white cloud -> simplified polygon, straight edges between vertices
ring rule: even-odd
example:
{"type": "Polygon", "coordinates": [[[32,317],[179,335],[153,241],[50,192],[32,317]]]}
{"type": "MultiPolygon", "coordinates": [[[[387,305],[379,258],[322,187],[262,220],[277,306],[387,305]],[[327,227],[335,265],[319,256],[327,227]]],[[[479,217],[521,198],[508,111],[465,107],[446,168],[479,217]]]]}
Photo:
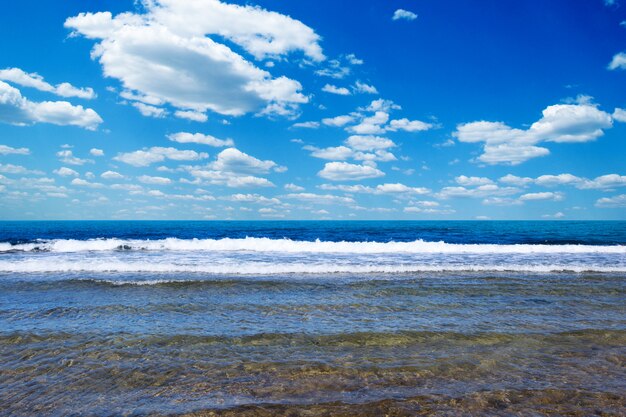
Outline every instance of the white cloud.
{"type": "Polygon", "coordinates": [[[622,194],[613,197],[603,198],[598,199],[595,204],[597,207],[606,208],[619,208],[626,207],[626,194],[622,194]]]}
{"type": "Polygon", "coordinates": [[[470,177],[463,175],[455,177],[455,180],[459,185],[467,187],[468,186],[479,186],[494,183],[491,179],[484,177],[476,177],[474,176],[470,177]]]}
{"type": "Polygon", "coordinates": [[[30,150],[27,148],[15,148],[5,145],[0,145],[0,155],[15,154],[22,155],[26,155],[30,154],[30,150]]]}
{"type": "Polygon", "coordinates": [[[315,75],[321,76],[328,77],[336,79],[342,79],[351,73],[349,66],[343,66],[339,60],[334,59],[327,62],[327,67],[315,71],[315,75]]]}
{"type": "Polygon", "coordinates": [[[94,183],[78,178],[74,178],[71,182],[72,185],[84,187],[93,188],[100,188],[104,187],[104,185],[99,183],[94,183]]]}
{"type": "Polygon", "coordinates": [[[297,128],[302,128],[315,129],[319,128],[320,124],[319,122],[312,121],[308,121],[306,122],[301,122],[293,124],[292,127],[297,128]]]}
{"type": "Polygon", "coordinates": [[[477,143],[484,142],[483,153],[477,160],[490,164],[497,164],[502,163],[516,165],[529,159],[550,154],[549,149],[534,145],[543,142],[575,143],[594,140],[603,135],[603,130],[612,127],[612,119],[609,114],[598,109],[594,104],[560,104],[549,106],[543,110],[543,117],[525,130],[512,128],[501,122],[478,121],[459,125],[453,134],[460,142],[477,143]]]}
{"type": "Polygon", "coordinates": [[[458,197],[477,198],[482,198],[492,196],[502,196],[515,194],[519,192],[519,189],[514,187],[500,187],[495,184],[487,184],[472,188],[468,188],[460,186],[458,187],[444,187],[435,197],[443,199],[458,197]]]}
{"type": "Polygon", "coordinates": [[[307,145],[302,148],[306,150],[311,151],[311,156],[321,159],[332,160],[345,160],[350,158],[354,156],[354,151],[351,149],[345,146],[322,148],[322,149],[307,145]]]}
{"type": "Polygon", "coordinates": [[[354,133],[363,135],[368,134],[380,134],[386,132],[382,125],[386,124],[389,119],[389,114],[385,111],[379,110],[381,111],[376,111],[374,115],[368,117],[364,117],[357,125],[348,127],[346,130],[354,133]]]}
{"type": "Polygon", "coordinates": [[[242,152],[235,148],[227,148],[219,153],[216,160],[211,164],[211,168],[215,170],[243,174],[267,174],[270,170],[278,168],[278,166],[274,161],[268,160],[261,160],[242,152]]]}
{"type": "Polygon", "coordinates": [[[304,191],[305,189],[305,188],[292,183],[289,183],[284,185],[284,189],[288,191],[297,192],[304,191]]]}
{"type": "Polygon", "coordinates": [[[346,60],[352,65],[361,65],[365,62],[361,59],[357,58],[355,54],[349,54],[345,56],[346,60]]]}
{"type": "Polygon", "coordinates": [[[522,201],[549,200],[560,201],[564,198],[562,193],[546,192],[539,192],[537,193],[529,193],[521,195],[519,198],[522,201]]]}
{"type": "Polygon", "coordinates": [[[72,150],[66,149],[56,153],[56,156],[59,157],[59,160],[64,163],[74,165],[83,165],[86,163],[94,163],[94,161],[89,159],[82,159],[74,156],[72,150]]]}
{"type": "Polygon", "coordinates": [[[60,176],[72,176],[76,177],[80,176],[78,172],[72,169],[65,167],[61,167],[61,168],[54,170],[53,173],[60,176]]]}
{"type": "Polygon", "coordinates": [[[92,99],[97,96],[92,88],[78,88],[66,82],[54,86],[46,82],[43,77],[36,73],[28,73],[18,68],[8,68],[6,69],[0,70],[0,80],[8,81],[21,86],[34,88],[38,90],[55,94],[62,97],[74,97],[86,99],[92,99]]]}
{"type": "Polygon", "coordinates": [[[385,173],[381,171],[374,166],[368,165],[360,165],[343,162],[330,162],[325,164],[324,168],[317,174],[322,178],[334,181],[349,181],[381,177],[385,175],[385,173]]]}
{"type": "Polygon", "coordinates": [[[340,95],[349,95],[351,94],[349,90],[347,88],[343,87],[338,87],[330,84],[326,84],[322,89],[322,91],[333,94],[340,95]]]}
{"type": "Polygon", "coordinates": [[[204,181],[214,185],[224,185],[231,188],[252,187],[274,187],[273,183],[265,178],[263,178],[251,175],[236,175],[232,173],[214,170],[192,169],[189,173],[196,178],[198,183],[204,181]]]}
{"type": "Polygon", "coordinates": [[[188,111],[178,110],[174,113],[175,117],[176,117],[202,123],[207,121],[208,120],[208,116],[204,113],[196,111],[188,111]]]}
{"type": "Polygon", "coordinates": [[[0,172],[4,173],[13,174],[29,174],[42,175],[45,174],[41,171],[28,169],[22,166],[10,164],[0,164],[0,172]]]}
{"type": "Polygon", "coordinates": [[[29,100],[22,96],[19,90],[0,80],[0,121],[16,125],[28,125],[36,123],[49,123],[59,125],[69,125],[81,127],[90,130],[95,130],[103,121],[99,115],[92,109],[86,109],[79,105],[75,106],[65,101],[54,101],[34,102],[29,100]]]}
{"type": "Polygon", "coordinates": [[[549,186],[569,184],[578,184],[581,180],[580,178],[571,174],[565,173],[564,174],[554,175],[541,175],[533,181],[538,185],[545,186],[549,186]]]}
{"type": "Polygon", "coordinates": [[[95,148],[91,148],[89,152],[92,156],[104,156],[104,151],[100,149],[95,148]]]}
{"type": "Polygon", "coordinates": [[[164,118],[169,113],[165,109],[158,107],[146,104],[139,102],[135,102],[131,104],[140,111],[143,116],[157,118],[164,118]]]}
{"type": "Polygon", "coordinates": [[[432,124],[416,120],[411,121],[406,118],[391,120],[389,124],[385,129],[389,131],[394,131],[401,130],[409,132],[424,131],[431,129],[433,126],[432,124]]]}
{"type": "Polygon", "coordinates": [[[224,39],[235,44],[256,59],[281,58],[290,53],[299,51],[314,61],[321,61],[325,58],[319,45],[319,36],[310,28],[299,21],[278,13],[265,10],[259,7],[230,4],[214,0],[162,0],[143,2],[145,13],[122,13],[114,17],[110,12],[82,13],[66,20],[65,26],[73,30],[73,34],[97,40],[91,56],[102,64],[105,76],[120,80],[126,90],[146,96],[154,97],[183,111],[204,112],[208,110],[227,115],[239,115],[250,112],[255,112],[268,105],[300,104],[309,101],[301,92],[300,82],[282,76],[275,78],[267,71],[259,68],[220,40],[224,39]]]}
{"type": "Polygon", "coordinates": [[[616,108],[613,113],[612,116],[615,121],[626,123],[626,109],[616,108]]]}
{"type": "Polygon", "coordinates": [[[188,172],[199,181],[205,181],[211,184],[220,185],[225,185],[232,188],[243,187],[272,187],[275,185],[265,178],[255,176],[261,174],[267,174],[271,171],[278,172],[284,172],[286,168],[277,165],[274,161],[268,160],[261,160],[242,152],[235,148],[229,148],[220,152],[217,156],[216,160],[207,165],[208,169],[196,167],[190,167],[188,172]]]}
{"type": "Polygon", "coordinates": [[[507,174],[499,179],[499,181],[508,184],[522,187],[527,185],[535,181],[531,178],[527,177],[521,177],[510,174],[507,174]]]}
{"type": "Polygon", "coordinates": [[[378,94],[378,92],[375,86],[371,85],[369,85],[360,81],[356,81],[355,85],[352,88],[355,93],[368,94],[378,94]]]}
{"type": "Polygon", "coordinates": [[[172,183],[171,179],[165,177],[153,176],[143,175],[137,178],[139,182],[141,182],[145,184],[160,185],[167,185],[172,183]]]}
{"type": "Polygon", "coordinates": [[[160,162],[166,159],[182,161],[198,160],[208,158],[209,154],[202,152],[197,152],[190,150],[180,150],[169,147],[154,147],[127,153],[121,153],[112,159],[131,165],[138,167],[144,167],[156,162],[160,162]]]}
{"type": "Polygon", "coordinates": [[[113,171],[107,171],[101,174],[101,178],[106,179],[120,179],[124,178],[124,176],[117,172],[113,171]]]}
{"type": "Polygon", "coordinates": [[[352,135],[344,142],[353,149],[360,151],[366,151],[381,150],[390,148],[396,146],[394,142],[390,139],[378,136],[374,136],[352,135]]]}
{"type": "Polygon", "coordinates": [[[270,198],[257,194],[233,194],[233,195],[220,198],[223,200],[242,203],[250,203],[268,205],[276,205],[281,204],[280,200],[276,198],[270,198]]]}
{"type": "Polygon", "coordinates": [[[341,127],[345,125],[354,121],[354,117],[349,115],[342,115],[332,118],[325,118],[321,120],[324,125],[336,127],[341,127]]]}
{"type": "Polygon", "coordinates": [[[181,143],[191,143],[202,144],[214,147],[225,147],[234,145],[234,141],[231,139],[224,139],[224,140],[216,138],[214,136],[198,133],[179,132],[167,136],[168,139],[174,142],[181,143]]]}
{"type": "Polygon", "coordinates": [[[360,184],[354,185],[345,185],[323,184],[318,188],[325,190],[336,190],[351,193],[376,194],[376,195],[387,194],[416,194],[420,195],[430,193],[429,189],[422,187],[412,187],[399,183],[386,183],[378,185],[375,187],[365,186],[360,184]]]}
{"type": "Polygon", "coordinates": [[[626,69],[626,53],[622,52],[620,52],[613,56],[612,60],[611,61],[608,66],[608,69],[611,70],[622,69],[622,70],[626,69]]]}
{"type": "Polygon", "coordinates": [[[284,198],[290,199],[294,199],[310,203],[325,204],[350,204],[354,203],[354,199],[347,197],[342,197],[328,194],[302,193],[292,193],[284,196],[284,198]]]}
{"type": "Polygon", "coordinates": [[[403,9],[397,9],[394,13],[392,17],[392,20],[396,21],[397,20],[404,20],[411,21],[415,20],[418,16],[414,13],[403,9]]]}

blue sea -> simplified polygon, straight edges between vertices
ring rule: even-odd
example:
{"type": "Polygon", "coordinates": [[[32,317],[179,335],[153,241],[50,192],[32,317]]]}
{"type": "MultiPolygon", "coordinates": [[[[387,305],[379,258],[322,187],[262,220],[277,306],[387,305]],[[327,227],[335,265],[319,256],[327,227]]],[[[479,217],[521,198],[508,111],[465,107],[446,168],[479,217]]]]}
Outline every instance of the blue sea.
{"type": "Polygon", "coordinates": [[[626,415],[626,222],[364,221],[265,221],[253,222],[135,221],[43,222],[0,222],[0,415],[95,415],[292,416],[535,415],[626,415]]]}

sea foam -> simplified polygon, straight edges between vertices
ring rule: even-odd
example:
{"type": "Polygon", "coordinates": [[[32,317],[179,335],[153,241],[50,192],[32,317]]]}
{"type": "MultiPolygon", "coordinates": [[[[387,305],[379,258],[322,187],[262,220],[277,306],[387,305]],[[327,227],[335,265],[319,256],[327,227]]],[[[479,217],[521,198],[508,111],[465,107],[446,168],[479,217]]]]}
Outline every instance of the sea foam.
{"type": "Polygon", "coordinates": [[[424,241],[420,239],[408,242],[386,242],[364,241],[359,242],[341,241],[308,241],[246,237],[241,239],[226,238],[222,239],[187,239],[169,238],[157,240],[95,239],[83,240],[64,239],[15,244],[0,241],[0,252],[57,252],[61,253],[76,252],[117,251],[183,251],[230,252],[235,251],[297,253],[344,253],[367,254],[403,253],[424,253],[479,254],[490,253],[495,254],[518,253],[587,253],[626,254],[626,245],[575,245],[515,244],[454,244],[441,241],[437,242],[424,241]]]}

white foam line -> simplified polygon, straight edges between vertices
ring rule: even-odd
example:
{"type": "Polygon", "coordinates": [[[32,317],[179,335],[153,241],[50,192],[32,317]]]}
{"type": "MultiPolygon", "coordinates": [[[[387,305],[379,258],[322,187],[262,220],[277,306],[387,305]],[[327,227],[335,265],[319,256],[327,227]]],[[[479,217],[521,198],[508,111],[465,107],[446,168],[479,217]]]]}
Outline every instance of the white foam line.
{"type": "Polygon", "coordinates": [[[558,272],[572,272],[576,273],[589,272],[626,272],[626,267],[602,266],[585,264],[579,265],[521,265],[517,264],[505,265],[418,265],[387,265],[373,264],[347,265],[325,264],[287,263],[282,264],[258,263],[247,263],[224,265],[152,263],[146,262],[70,262],[54,260],[45,261],[0,262],[0,272],[29,273],[60,272],[82,272],[105,273],[127,272],[172,273],[195,273],[241,275],[311,274],[325,274],[340,273],[359,274],[382,273],[453,272],[533,272],[537,273],[558,272]]]}
{"type": "Polygon", "coordinates": [[[428,242],[421,240],[409,242],[361,242],[301,241],[285,239],[253,238],[249,237],[241,239],[183,239],[171,238],[156,240],[93,239],[87,240],[55,240],[24,244],[0,243],[0,252],[21,251],[27,252],[36,251],[44,251],[65,253],[72,252],[130,250],[159,251],[183,251],[228,252],[236,251],[298,253],[354,253],[358,254],[391,253],[489,253],[497,254],[516,253],[601,253],[626,254],[626,246],[622,245],[597,246],[593,245],[502,244],[454,244],[443,242],[428,242]]]}

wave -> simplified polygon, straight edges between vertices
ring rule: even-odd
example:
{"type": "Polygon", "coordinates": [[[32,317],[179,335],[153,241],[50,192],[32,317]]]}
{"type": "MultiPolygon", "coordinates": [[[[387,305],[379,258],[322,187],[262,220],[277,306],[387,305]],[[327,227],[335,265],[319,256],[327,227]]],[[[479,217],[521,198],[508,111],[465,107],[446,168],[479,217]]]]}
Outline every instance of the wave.
{"type": "MultiPolygon", "coordinates": [[[[340,265],[332,263],[284,263],[246,262],[227,264],[197,264],[157,263],[144,261],[130,262],[103,260],[66,261],[57,259],[46,259],[48,260],[6,261],[0,262],[0,272],[29,273],[61,272],[66,273],[199,273],[214,275],[254,275],[309,274],[399,274],[430,272],[519,272],[542,273],[567,272],[576,273],[594,272],[603,273],[626,273],[626,266],[614,266],[587,264],[469,264],[438,264],[434,265],[414,264],[348,264],[340,265]]],[[[146,281],[111,281],[118,284],[151,285],[165,282],[158,279],[146,281]]]]}
{"type": "Polygon", "coordinates": [[[167,251],[208,252],[231,252],[235,251],[252,252],[311,253],[354,253],[358,254],[429,253],[472,254],[490,253],[495,254],[520,253],[595,253],[626,254],[626,245],[588,245],[504,244],[454,244],[441,241],[437,242],[425,241],[420,239],[408,242],[386,242],[364,241],[359,242],[341,241],[308,241],[247,237],[240,239],[227,238],[219,239],[187,239],[169,238],[157,240],[93,239],[85,240],[63,239],[14,244],[7,242],[0,242],[0,253],[15,252],[57,252],[61,253],[111,251],[167,251]]]}

